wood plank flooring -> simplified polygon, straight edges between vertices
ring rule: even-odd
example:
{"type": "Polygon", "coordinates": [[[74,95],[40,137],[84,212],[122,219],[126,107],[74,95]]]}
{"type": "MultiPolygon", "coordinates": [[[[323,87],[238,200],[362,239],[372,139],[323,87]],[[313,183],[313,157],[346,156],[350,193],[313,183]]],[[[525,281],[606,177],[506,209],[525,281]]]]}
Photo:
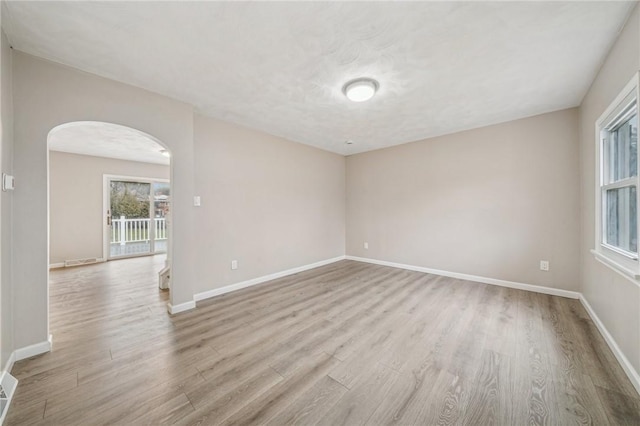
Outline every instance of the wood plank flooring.
{"type": "Polygon", "coordinates": [[[454,425],[640,424],[640,399],[597,330],[578,301],[351,261],[343,261],[198,303],[198,309],[170,317],[166,312],[167,293],[157,289],[157,272],[162,266],[162,256],[117,261],[51,272],[51,330],[54,336],[54,352],[16,363],[12,372],[20,381],[6,424],[71,424],[298,425],[454,425]]]}

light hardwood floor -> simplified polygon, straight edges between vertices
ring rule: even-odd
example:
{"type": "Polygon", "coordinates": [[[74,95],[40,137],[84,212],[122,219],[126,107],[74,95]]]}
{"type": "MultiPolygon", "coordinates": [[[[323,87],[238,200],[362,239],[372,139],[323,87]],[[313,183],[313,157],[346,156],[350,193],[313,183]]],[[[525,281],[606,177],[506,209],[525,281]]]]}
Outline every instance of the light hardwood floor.
{"type": "Polygon", "coordinates": [[[357,262],[343,261],[198,303],[198,309],[171,317],[166,312],[167,294],[157,289],[156,271],[163,265],[161,257],[146,257],[51,272],[51,330],[54,336],[54,352],[17,363],[12,371],[20,381],[6,424],[267,424],[271,425],[486,424],[518,425],[531,424],[640,424],[640,399],[578,301],[357,262]]]}

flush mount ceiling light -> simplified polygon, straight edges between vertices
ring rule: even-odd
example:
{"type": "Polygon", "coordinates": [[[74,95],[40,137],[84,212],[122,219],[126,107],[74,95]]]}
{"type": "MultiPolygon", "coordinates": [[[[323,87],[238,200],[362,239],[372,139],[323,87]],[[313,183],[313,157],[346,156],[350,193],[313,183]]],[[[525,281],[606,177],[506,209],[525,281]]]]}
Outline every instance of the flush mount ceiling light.
{"type": "Polygon", "coordinates": [[[163,156],[168,157],[170,157],[170,153],[169,151],[165,149],[161,149],[160,152],[163,156]]]}
{"type": "Polygon", "coordinates": [[[345,84],[343,88],[343,92],[348,99],[354,102],[363,102],[372,98],[380,86],[376,80],[370,78],[358,78],[345,84]]]}

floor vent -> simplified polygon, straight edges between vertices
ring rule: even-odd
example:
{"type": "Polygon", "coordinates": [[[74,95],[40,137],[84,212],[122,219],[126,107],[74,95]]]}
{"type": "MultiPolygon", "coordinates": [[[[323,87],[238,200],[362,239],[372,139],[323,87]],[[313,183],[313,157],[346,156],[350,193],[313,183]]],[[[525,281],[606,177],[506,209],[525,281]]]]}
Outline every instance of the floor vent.
{"type": "Polygon", "coordinates": [[[96,258],[87,258],[85,259],[67,260],[64,262],[64,266],[67,267],[77,266],[91,264],[98,263],[98,259],[96,258]]]}
{"type": "Polygon", "coordinates": [[[8,408],[16,388],[18,381],[12,376],[7,372],[5,372],[0,380],[0,425],[2,424],[7,414],[8,408]]]}

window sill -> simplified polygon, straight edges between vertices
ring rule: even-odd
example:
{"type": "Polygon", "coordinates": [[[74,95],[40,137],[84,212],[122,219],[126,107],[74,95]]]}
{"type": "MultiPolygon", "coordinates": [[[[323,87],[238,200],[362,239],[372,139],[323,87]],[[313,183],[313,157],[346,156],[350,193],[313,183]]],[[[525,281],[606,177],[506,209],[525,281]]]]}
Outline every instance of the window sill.
{"type": "Polygon", "coordinates": [[[640,287],[640,276],[637,271],[628,268],[622,265],[599,252],[594,249],[589,250],[594,256],[596,260],[628,279],[640,287]]]}

